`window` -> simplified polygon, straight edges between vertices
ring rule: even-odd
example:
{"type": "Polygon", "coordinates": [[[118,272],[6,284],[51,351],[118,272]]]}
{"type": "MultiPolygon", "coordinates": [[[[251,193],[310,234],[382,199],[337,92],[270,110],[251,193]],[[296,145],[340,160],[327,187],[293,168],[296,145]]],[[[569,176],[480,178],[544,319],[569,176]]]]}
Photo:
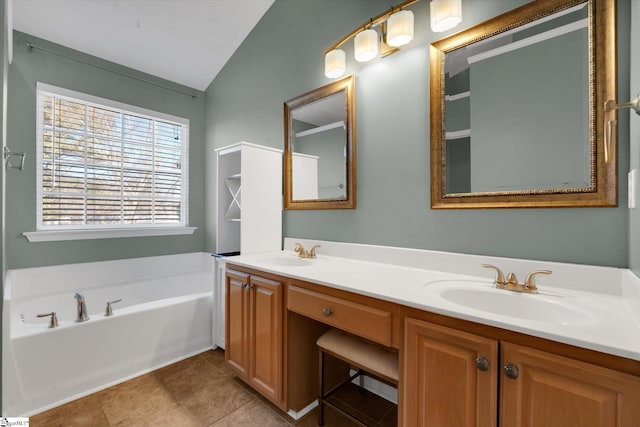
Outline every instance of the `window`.
{"type": "Polygon", "coordinates": [[[188,120],[72,91],[38,83],[37,154],[38,189],[37,194],[37,230],[130,228],[176,226],[186,226],[188,215],[188,120]]]}

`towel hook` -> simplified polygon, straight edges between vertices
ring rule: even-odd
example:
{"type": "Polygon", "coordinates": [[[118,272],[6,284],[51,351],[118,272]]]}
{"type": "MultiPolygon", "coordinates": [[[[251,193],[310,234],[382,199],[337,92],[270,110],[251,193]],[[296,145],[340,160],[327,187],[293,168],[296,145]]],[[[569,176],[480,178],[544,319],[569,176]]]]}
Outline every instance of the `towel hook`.
{"type": "Polygon", "coordinates": [[[640,93],[636,98],[626,103],[616,104],[614,100],[607,100],[605,103],[605,112],[613,111],[614,110],[626,108],[630,108],[634,109],[637,115],[640,115],[640,93]]]}
{"type": "Polygon", "coordinates": [[[607,120],[607,113],[620,109],[629,108],[635,110],[636,114],[640,116],[640,94],[634,99],[625,103],[616,104],[615,100],[611,99],[604,102],[604,147],[605,163],[608,164],[613,157],[612,155],[614,144],[612,143],[615,135],[614,129],[617,124],[617,120],[613,119],[611,120],[607,120]]]}
{"type": "Polygon", "coordinates": [[[4,159],[6,160],[6,170],[10,169],[17,169],[23,171],[24,165],[26,154],[25,152],[13,152],[5,145],[3,152],[4,159]],[[11,157],[20,155],[20,165],[14,165],[11,161],[11,157]]]}

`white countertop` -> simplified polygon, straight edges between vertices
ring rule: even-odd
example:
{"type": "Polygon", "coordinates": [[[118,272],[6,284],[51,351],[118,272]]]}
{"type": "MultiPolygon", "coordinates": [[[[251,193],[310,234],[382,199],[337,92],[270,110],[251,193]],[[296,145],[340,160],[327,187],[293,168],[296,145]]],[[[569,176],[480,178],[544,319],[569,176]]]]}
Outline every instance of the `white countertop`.
{"type": "MultiPolygon", "coordinates": [[[[598,286],[585,285],[586,291],[556,286],[539,285],[540,294],[534,295],[516,293],[492,288],[492,272],[477,267],[478,275],[460,274],[386,263],[375,260],[362,260],[318,254],[317,258],[310,261],[310,265],[298,266],[277,265],[273,259],[296,259],[297,255],[291,249],[276,252],[236,256],[227,258],[227,262],[301,280],[307,281],[436,313],[531,335],[640,361],[640,322],[634,313],[637,309],[634,298],[627,297],[624,292],[612,291],[609,286],[605,292],[591,291],[598,286]],[[552,305],[560,320],[547,321],[538,318],[535,309],[523,318],[519,312],[513,317],[470,308],[447,300],[440,296],[441,290],[461,287],[469,290],[469,285],[481,292],[513,295],[526,305],[529,299],[534,304],[542,299],[552,305]],[[562,318],[565,311],[577,315],[562,318]]],[[[578,269],[582,267],[568,264],[548,263],[558,269],[578,269]]],[[[508,263],[508,259],[481,257],[492,263],[508,263]]],[[[620,269],[610,269],[613,279],[617,281],[620,269]]],[[[479,256],[468,255],[474,266],[479,256]]],[[[469,265],[461,266],[460,270],[469,272],[469,265]]],[[[429,251],[420,251],[427,257],[434,254],[429,251]]],[[[460,254],[450,254],[456,257],[456,261],[460,263],[460,254]]],[[[612,289],[618,289],[623,286],[616,284],[612,289]]],[[[322,242],[324,248],[329,242],[322,242]]]]}

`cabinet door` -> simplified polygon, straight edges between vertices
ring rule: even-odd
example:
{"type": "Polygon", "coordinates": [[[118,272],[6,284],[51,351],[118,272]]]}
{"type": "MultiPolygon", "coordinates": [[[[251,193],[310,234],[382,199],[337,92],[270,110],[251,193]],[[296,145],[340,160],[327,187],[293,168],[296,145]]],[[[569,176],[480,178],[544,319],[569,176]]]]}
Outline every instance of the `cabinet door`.
{"type": "Polygon", "coordinates": [[[406,318],[403,357],[401,403],[401,421],[404,426],[419,426],[440,427],[445,426],[467,427],[497,426],[498,343],[493,340],[415,319],[406,318]]]}
{"type": "Polygon", "coordinates": [[[282,374],[283,296],[282,283],[254,276],[251,276],[250,282],[251,294],[251,331],[250,335],[251,359],[251,365],[249,382],[266,397],[276,402],[280,401],[282,394],[282,374]]]}
{"type": "Polygon", "coordinates": [[[640,378],[605,368],[526,347],[503,342],[501,359],[504,365],[510,364],[510,373],[503,368],[501,388],[501,427],[535,427],[539,426],[552,427],[640,427],[640,378]]]}
{"type": "Polygon", "coordinates": [[[249,356],[249,294],[248,282],[249,276],[245,274],[236,272],[227,272],[226,277],[226,317],[225,358],[228,363],[234,368],[238,375],[244,378],[248,378],[249,356]]]}

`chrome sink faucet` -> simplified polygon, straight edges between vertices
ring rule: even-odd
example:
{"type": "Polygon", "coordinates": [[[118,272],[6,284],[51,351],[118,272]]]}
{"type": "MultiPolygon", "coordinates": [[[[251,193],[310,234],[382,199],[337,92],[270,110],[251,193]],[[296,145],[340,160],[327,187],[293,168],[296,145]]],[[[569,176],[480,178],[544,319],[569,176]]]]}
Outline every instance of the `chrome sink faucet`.
{"type": "Polygon", "coordinates": [[[85,299],[83,293],[79,291],[77,291],[74,296],[77,300],[77,317],[76,322],[84,322],[89,320],[89,317],[87,311],[85,299]]]}
{"type": "Polygon", "coordinates": [[[552,274],[552,271],[548,270],[539,270],[529,273],[526,278],[524,283],[519,283],[515,273],[508,273],[506,280],[502,271],[496,266],[489,264],[482,264],[482,267],[492,269],[496,271],[496,278],[494,281],[495,288],[518,292],[523,292],[535,294],[539,292],[537,286],[535,279],[536,275],[545,274],[552,274]]]}
{"type": "Polygon", "coordinates": [[[316,258],[316,251],[315,253],[316,248],[318,248],[322,246],[320,245],[315,245],[308,251],[306,251],[303,245],[299,243],[295,243],[295,246],[294,251],[299,254],[300,259],[301,258],[312,258],[312,259],[316,258]]]}

